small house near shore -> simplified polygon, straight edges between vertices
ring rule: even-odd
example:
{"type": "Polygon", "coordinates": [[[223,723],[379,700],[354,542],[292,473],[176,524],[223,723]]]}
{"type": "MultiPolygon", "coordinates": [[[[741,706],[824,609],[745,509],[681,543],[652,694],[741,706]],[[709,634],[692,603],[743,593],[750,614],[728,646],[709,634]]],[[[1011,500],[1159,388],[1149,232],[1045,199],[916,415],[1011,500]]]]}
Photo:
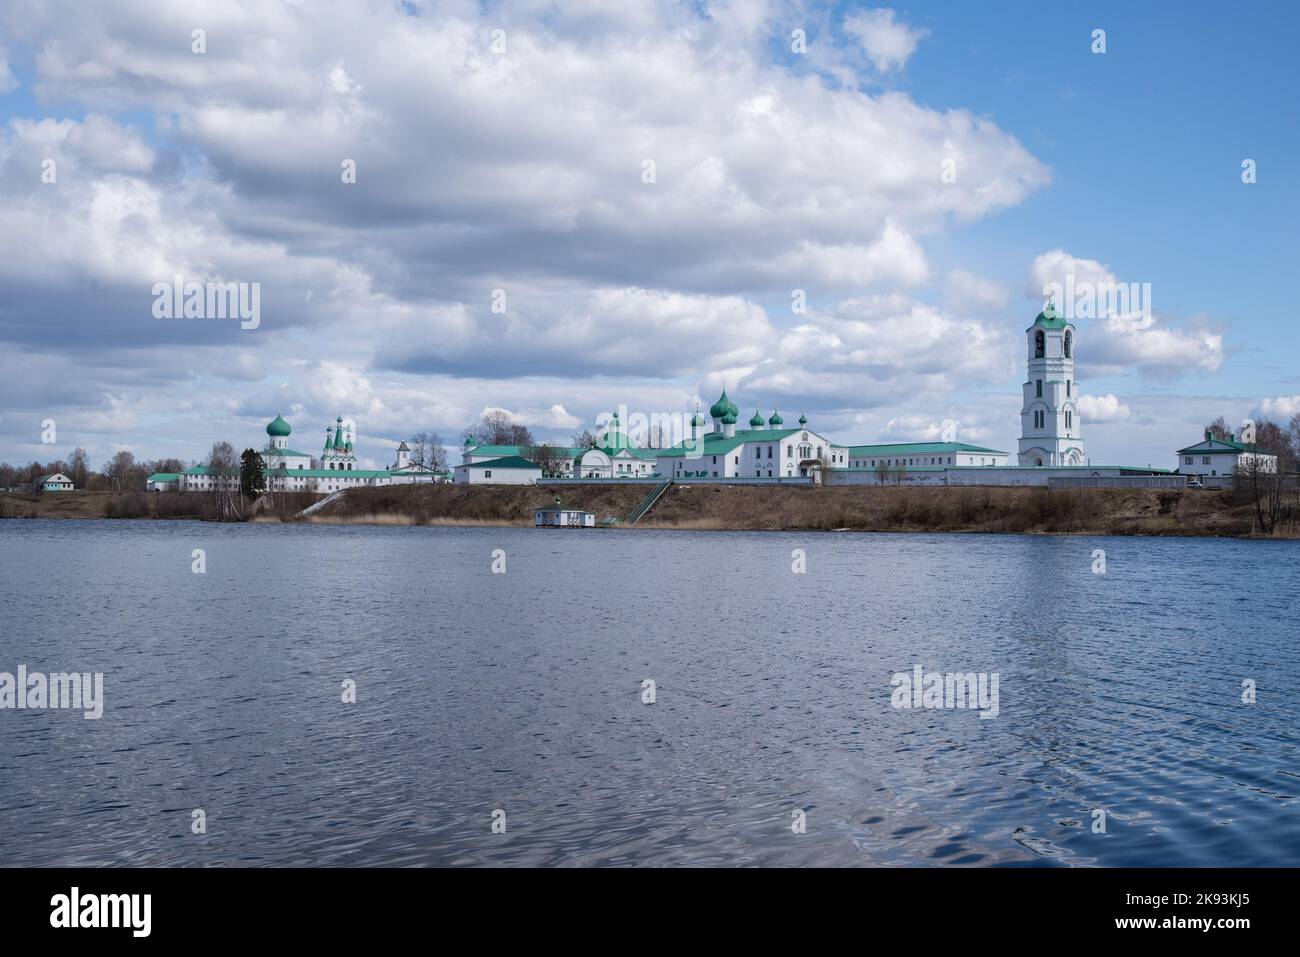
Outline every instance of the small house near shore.
{"type": "Polygon", "coordinates": [[[1230,477],[1240,472],[1257,469],[1262,473],[1276,473],[1278,457],[1253,444],[1240,442],[1233,433],[1224,438],[1217,438],[1212,430],[1205,430],[1203,441],[1177,451],[1178,460],[1177,471],[1203,482],[1208,478],[1230,477]]]}
{"type": "Polygon", "coordinates": [[[42,492],[49,492],[70,491],[74,490],[74,485],[71,479],[62,473],[55,473],[37,478],[33,483],[34,490],[42,492]]]}

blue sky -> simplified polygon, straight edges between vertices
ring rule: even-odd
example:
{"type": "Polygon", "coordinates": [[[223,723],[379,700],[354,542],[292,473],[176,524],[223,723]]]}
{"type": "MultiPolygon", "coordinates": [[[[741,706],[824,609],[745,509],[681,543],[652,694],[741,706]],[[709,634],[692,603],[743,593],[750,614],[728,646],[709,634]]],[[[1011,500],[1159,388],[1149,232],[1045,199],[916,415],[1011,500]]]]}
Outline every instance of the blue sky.
{"type": "Polygon", "coordinates": [[[932,439],[946,417],[961,421],[960,438],[1015,451],[1026,328],[1041,304],[1041,282],[1062,272],[1151,284],[1154,322],[1135,326],[1120,317],[1078,320],[1084,434],[1093,461],[1166,465],[1208,419],[1300,413],[1297,337],[1285,292],[1296,244],[1297,73],[1288,44],[1300,19],[1292,4],[1035,3],[819,4],[788,2],[665,4],[420,3],[415,17],[391,4],[322,3],[308,16],[282,3],[158,4],[120,0],[87,13],[74,3],[0,9],[0,269],[7,295],[0,313],[0,461],[50,460],[82,445],[97,464],[118,450],[196,460],[217,439],[256,445],[264,422],[283,411],[305,451],[337,413],[355,420],[361,454],[378,465],[413,431],[439,431],[448,445],[487,408],[507,409],[544,439],[563,440],[620,403],[640,411],[687,411],[725,385],[743,408],[806,410],[814,425],[840,442],[932,439]],[[149,289],[176,274],[261,284],[262,326],[153,320],[149,289]],[[938,164],[959,155],[957,184],[939,183],[938,164]],[[340,159],[357,159],[358,183],[339,184],[340,159]],[[58,160],[58,184],[40,183],[40,162],[58,160]],[[809,312],[791,314],[791,290],[806,290],[809,312]],[[39,442],[44,419],[60,424],[54,446],[39,442]],[[194,26],[207,30],[207,53],[189,49],[194,26]],[[487,307],[499,287],[511,303],[503,316],[487,307]],[[1244,158],[1256,160],[1258,183],[1240,182],[1244,158]],[[790,50],[791,30],[806,30],[807,51],[790,50]],[[644,158],[657,162],[657,182],[641,182],[644,158]],[[1106,53],[1091,52],[1096,28],[1106,30],[1106,53]]]}

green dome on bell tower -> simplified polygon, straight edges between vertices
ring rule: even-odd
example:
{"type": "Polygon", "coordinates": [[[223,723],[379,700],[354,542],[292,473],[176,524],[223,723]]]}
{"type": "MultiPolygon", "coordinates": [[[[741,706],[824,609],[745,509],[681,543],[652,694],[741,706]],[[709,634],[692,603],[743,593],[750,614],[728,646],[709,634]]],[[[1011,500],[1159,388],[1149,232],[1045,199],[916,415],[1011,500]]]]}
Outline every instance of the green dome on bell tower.
{"type": "Polygon", "coordinates": [[[288,437],[292,430],[290,425],[278,412],[276,418],[267,425],[265,430],[269,437],[288,437]]]}

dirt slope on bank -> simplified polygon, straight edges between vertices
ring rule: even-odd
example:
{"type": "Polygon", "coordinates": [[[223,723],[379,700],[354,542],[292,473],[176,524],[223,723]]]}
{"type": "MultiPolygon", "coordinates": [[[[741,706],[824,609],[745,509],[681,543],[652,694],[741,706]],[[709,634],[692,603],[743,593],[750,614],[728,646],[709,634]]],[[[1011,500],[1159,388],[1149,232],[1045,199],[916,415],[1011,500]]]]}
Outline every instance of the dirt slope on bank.
{"type": "Polygon", "coordinates": [[[307,520],[319,522],[375,521],[394,524],[510,524],[533,525],[535,508],[553,504],[558,493],[564,506],[594,512],[598,522],[612,518],[623,519],[650,490],[650,486],[609,485],[575,486],[557,490],[534,486],[444,485],[401,485],[351,489],[307,520]]]}
{"type": "MultiPolygon", "coordinates": [[[[1089,489],[1051,492],[1035,488],[759,487],[675,484],[637,527],[718,530],[813,530],[936,531],[1243,536],[1252,534],[1252,510],[1226,492],[1089,489]]],[[[526,486],[396,486],[352,489],[303,521],[346,524],[532,525],[534,508],[553,503],[557,493],[565,506],[595,512],[598,522],[624,519],[649,490],[649,486],[594,485],[553,488],[526,486]]],[[[79,492],[37,495],[0,493],[0,517],[111,518],[211,518],[211,502],[204,495],[79,492]]],[[[245,511],[259,521],[289,521],[317,497],[303,494],[245,511]]],[[[1288,537],[1300,537],[1300,528],[1283,533],[1288,537]]]]}
{"type": "MultiPolygon", "coordinates": [[[[1232,504],[1225,492],[1089,489],[1051,492],[1035,488],[753,487],[675,484],[637,527],[755,530],[904,530],[1190,535],[1250,535],[1252,525],[1250,508],[1232,504]]],[[[350,491],[321,512],[319,521],[375,521],[407,524],[446,523],[533,524],[532,509],[553,502],[557,490],[524,486],[397,486],[350,491]]],[[[643,486],[568,486],[559,490],[563,505],[595,512],[599,521],[624,518],[649,489],[643,486]]]]}

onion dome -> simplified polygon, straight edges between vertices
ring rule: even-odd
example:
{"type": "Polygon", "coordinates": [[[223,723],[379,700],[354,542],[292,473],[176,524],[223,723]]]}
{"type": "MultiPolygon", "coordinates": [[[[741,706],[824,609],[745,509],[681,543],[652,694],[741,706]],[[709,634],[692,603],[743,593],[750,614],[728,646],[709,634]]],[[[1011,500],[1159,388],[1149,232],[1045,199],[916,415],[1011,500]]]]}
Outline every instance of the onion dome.
{"type": "Polygon", "coordinates": [[[725,387],[718,400],[710,408],[710,415],[714,418],[722,418],[728,415],[732,415],[733,423],[735,419],[739,414],[739,408],[728,398],[725,387]]]}
{"type": "Polygon", "coordinates": [[[774,427],[783,425],[783,419],[775,408],[772,415],[768,420],[769,426],[774,427]]]}
{"type": "Polygon", "coordinates": [[[463,444],[465,448],[475,447],[479,444],[476,441],[473,437],[466,437],[463,444]]]}
{"type": "Polygon", "coordinates": [[[801,415],[798,421],[801,426],[806,426],[808,421],[808,420],[805,414],[801,414],[801,415]]]}
{"type": "Polygon", "coordinates": [[[764,420],[760,412],[756,409],[754,416],[749,421],[749,425],[753,428],[761,428],[764,424],[764,420]]]}
{"type": "Polygon", "coordinates": [[[724,425],[735,425],[737,421],[737,415],[729,410],[726,414],[722,416],[720,421],[724,425]]]}
{"type": "Polygon", "coordinates": [[[691,427],[702,427],[706,424],[706,420],[697,410],[690,420],[691,427]]]}
{"type": "Polygon", "coordinates": [[[268,436],[277,437],[288,437],[291,433],[291,426],[277,413],[277,417],[267,425],[265,430],[268,436]]]}

